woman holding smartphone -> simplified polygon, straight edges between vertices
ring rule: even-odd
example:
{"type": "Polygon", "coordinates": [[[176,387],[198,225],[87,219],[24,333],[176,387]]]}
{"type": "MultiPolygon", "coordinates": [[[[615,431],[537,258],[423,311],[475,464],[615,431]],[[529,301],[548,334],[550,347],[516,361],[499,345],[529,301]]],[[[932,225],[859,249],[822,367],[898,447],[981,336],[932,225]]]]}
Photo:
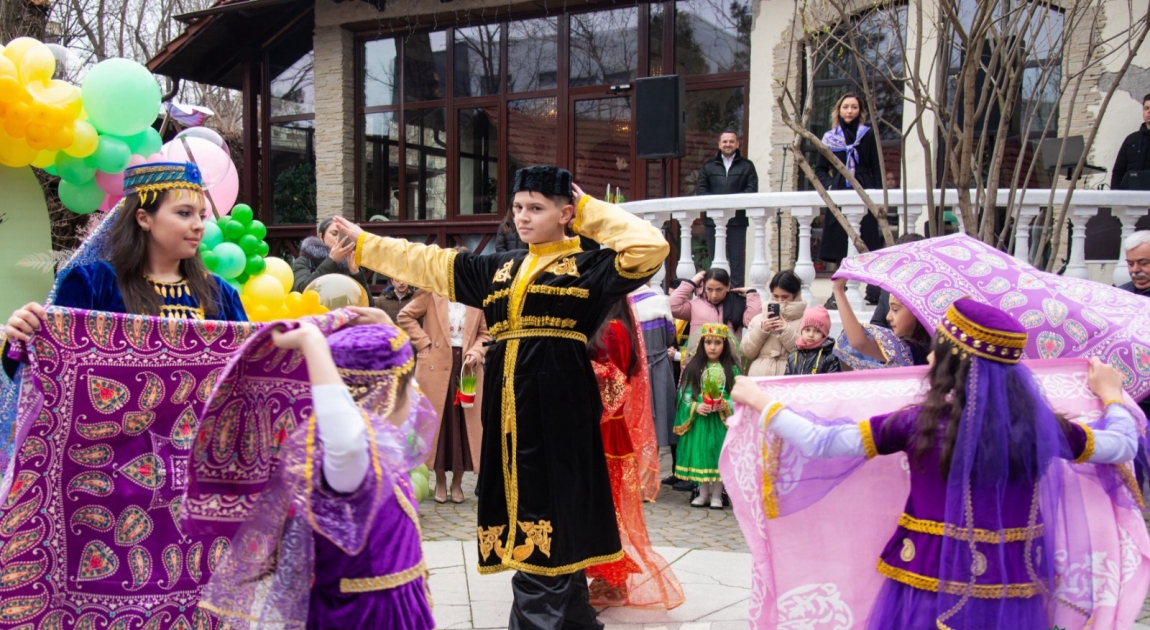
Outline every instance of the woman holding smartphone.
{"type": "Polygon", "coordinates": [[[749,363],[748,376],[779,376],[785,374],[787,359],[796,347],[806,306],[801,300],[802,282],[794,272],[788,270],[777,273],[769,284],[771,301],[767,303],[762,313],[754,317],[746,328],[739,347],[749,363]]]}

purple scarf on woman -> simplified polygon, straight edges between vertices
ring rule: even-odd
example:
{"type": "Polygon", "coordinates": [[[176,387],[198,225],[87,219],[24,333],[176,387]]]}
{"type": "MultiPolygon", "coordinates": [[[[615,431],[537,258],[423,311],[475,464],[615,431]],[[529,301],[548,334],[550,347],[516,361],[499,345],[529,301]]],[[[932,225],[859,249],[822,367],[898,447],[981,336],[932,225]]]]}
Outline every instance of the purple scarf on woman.
{"type": "MultiPolygon", "coordinates": [[[[853,176],[859,159],[859,153],[857,147],[870,129],[867,125],[859,123],[854,142],[850,143],[847,142],[841,125],[837,125],[823,135],[822,142],[833,152],[846,151],[846,168],[853,176]]],[[[845,184],[851,188],[849,180],[845,184]]]]}

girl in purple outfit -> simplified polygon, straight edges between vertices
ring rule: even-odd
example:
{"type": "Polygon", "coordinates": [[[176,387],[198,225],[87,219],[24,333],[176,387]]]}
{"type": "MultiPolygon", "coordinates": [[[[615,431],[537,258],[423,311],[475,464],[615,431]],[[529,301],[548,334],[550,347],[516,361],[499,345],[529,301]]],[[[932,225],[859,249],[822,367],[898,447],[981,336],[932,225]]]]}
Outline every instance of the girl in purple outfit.
{"type": "MultiPolygon", "coordinates": [[[[415,358],[405,333],[389,324],[350,326],[325,337],[313,324],[301,323],[296,329],[270,332],[274,346],[301,352],[306,362],[313,406],[312,418],[286,435],[272,436],[280,444],[276,469],[201,598],[200,605],[235,628],[333,629],[384,628],[400,630],[431,630],[435,625],[430,611],[426,566],[422,558],[418,517],[407,473],[426,456],[429,437],[435,435],[436,412],[410,380],[415,358]]],[[[232,363],[241,363],[262,345],[255,340],[232,363]]],[[[231,392],[259,385],[241,377],[231,392]]]]}
{"type": "MultiPolygon", "coordinates": [[[[1104,401],[1105,417],[1092,425],[1073,423],[1053,412],[1029,370],[1018,363],[1027,340],[1026,330],[1001,310],[965,299],[956,301],[937,328],[930,357],[929,389],[920,405],[860,422],[823,420],[789,411],[746,378],[737,378],[731,399],[757,410],[769,429],[809,458],[873,457],[905,451],[910,468],[911,491],[897,529],[878,560],[878,572],[887,578],[867,620],[867,629],[1047,630],[1058,621],[1063,627],[1088,625],[1092,602],[1068,597],[1055,577],[1066,558],[1089,557],[1089,529],[1063,459],[1077,463],[1114,464],[1132,461],[1140,445],[1135,420],[1123,402],[1122,374],[1093,358],[1088,379],[1091,390],[1104,401]]],[[[1119,481],[1111,496],[1130,498],[1119,481]]],[[[1099,466],[1098,478],[1123,468],[1099,466]]]]}

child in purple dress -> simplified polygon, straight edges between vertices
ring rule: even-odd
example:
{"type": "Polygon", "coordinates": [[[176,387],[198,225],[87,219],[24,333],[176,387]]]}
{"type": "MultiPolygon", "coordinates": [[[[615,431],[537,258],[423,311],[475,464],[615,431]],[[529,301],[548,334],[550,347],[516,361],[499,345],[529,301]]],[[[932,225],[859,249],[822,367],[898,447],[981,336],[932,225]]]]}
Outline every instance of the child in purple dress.
{"type": "MultiPolygon", "coordinates": [[[[420,548],[420,528],[407,473],[424,458],[437,425],[435,410],[410,381],[415,359],[406,334],[389,324],[350,326],[325,337],[316,326],[304,322],[294,330],[270,333],[276,347],[301,352],[306,362],[313,404],[312,418],[286,435],[271,436],[279,443],[278,466],[202,596],[199,605],[235,628],[335,629],[382,628],[401,630],[431,630],[435,625],[430,611],[426,568],[420,548]]],[[[259,386],[255,379],[241,378],[230,391],[259,386]]],[[[232,363],[242,362],[262,345],[254,341],[232,363]]]]}
{"type": "MultiPolygon", "coordinates": [[[[1093,358],[1088,379],[1091,390],[1105,402],[1105,417],[1092,425],[1073,423],[1054,413],[1029,370],[1018,363],[1027,340],[1026,330],[1001,310],[966,299],[956,301],[936,330],[930,359],[929,386],[921,404],[861,422],[828,420],[802,415],[785,408],[747,379],[737,379],[731,398],[759,411],[768,428],[808,458],[870,457],[906,452],[912,489],[896,530],[878,561],[878,572],[887,578],[867,620],[867,629],[980,629],[1045,630],[1069,614],[1080,626],[1090,618],[1092,601],[1068,598],[1055,576],[1068,558],[1089,557],[1089,526],[1075,501],[1074,481],[1061,460],[1105,465],[1132,461],[1139,449],[1135,418],[1123,403],[1122,374],[1093,358]]],[[[1128,496],[1119,482],[1116,495],[1128,496]]]]}

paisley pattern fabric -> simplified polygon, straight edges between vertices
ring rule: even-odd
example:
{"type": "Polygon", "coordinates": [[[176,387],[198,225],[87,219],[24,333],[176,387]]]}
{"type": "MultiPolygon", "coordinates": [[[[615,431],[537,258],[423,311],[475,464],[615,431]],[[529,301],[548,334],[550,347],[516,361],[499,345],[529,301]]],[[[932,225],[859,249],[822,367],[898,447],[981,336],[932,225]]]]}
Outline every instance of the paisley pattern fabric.
{"type": "Polygon", "coordinates": [[[1029,340],[1023,359],[1089,358],[1095,356],[1119,370],[1126,377],[1125,388],[1136,401],[1150,394],[1150,312],[1144,297],[1096,282],[1043,272],[964,233],[900,245],[846,259],[835,275],[882,287],[903,302],[926,328],[933,331],[952,301],[965,296],[1004,310],[1028,328],[1029,340]]]}
{"type": "MultiPolygon", "coordinates": [[[[214,628],[213,622],[195,606],[226,543],[214,535],[197,536],[180,528],[180,513],[201,402],[195,394],[204,387],[208,396],[219,371],[260,325],[245,323],[186,321],[173,328],[166,319],[50,307],[48,324],[27,348],[14,430],[14,450],[0,487],[0,626],[38,628],[214,628]]],[[[323,328],[332,329],[351,319],[345,311],[315,319],[323,328]]],[[[256,435],[257,453],[265,454],[271,441],[256,435]]],[[[307,392],[306,378],[293,391],[299,397],[307,392]]],[[[306,367],[296,361],[295,376],[305,374],[306,367]]]]}

